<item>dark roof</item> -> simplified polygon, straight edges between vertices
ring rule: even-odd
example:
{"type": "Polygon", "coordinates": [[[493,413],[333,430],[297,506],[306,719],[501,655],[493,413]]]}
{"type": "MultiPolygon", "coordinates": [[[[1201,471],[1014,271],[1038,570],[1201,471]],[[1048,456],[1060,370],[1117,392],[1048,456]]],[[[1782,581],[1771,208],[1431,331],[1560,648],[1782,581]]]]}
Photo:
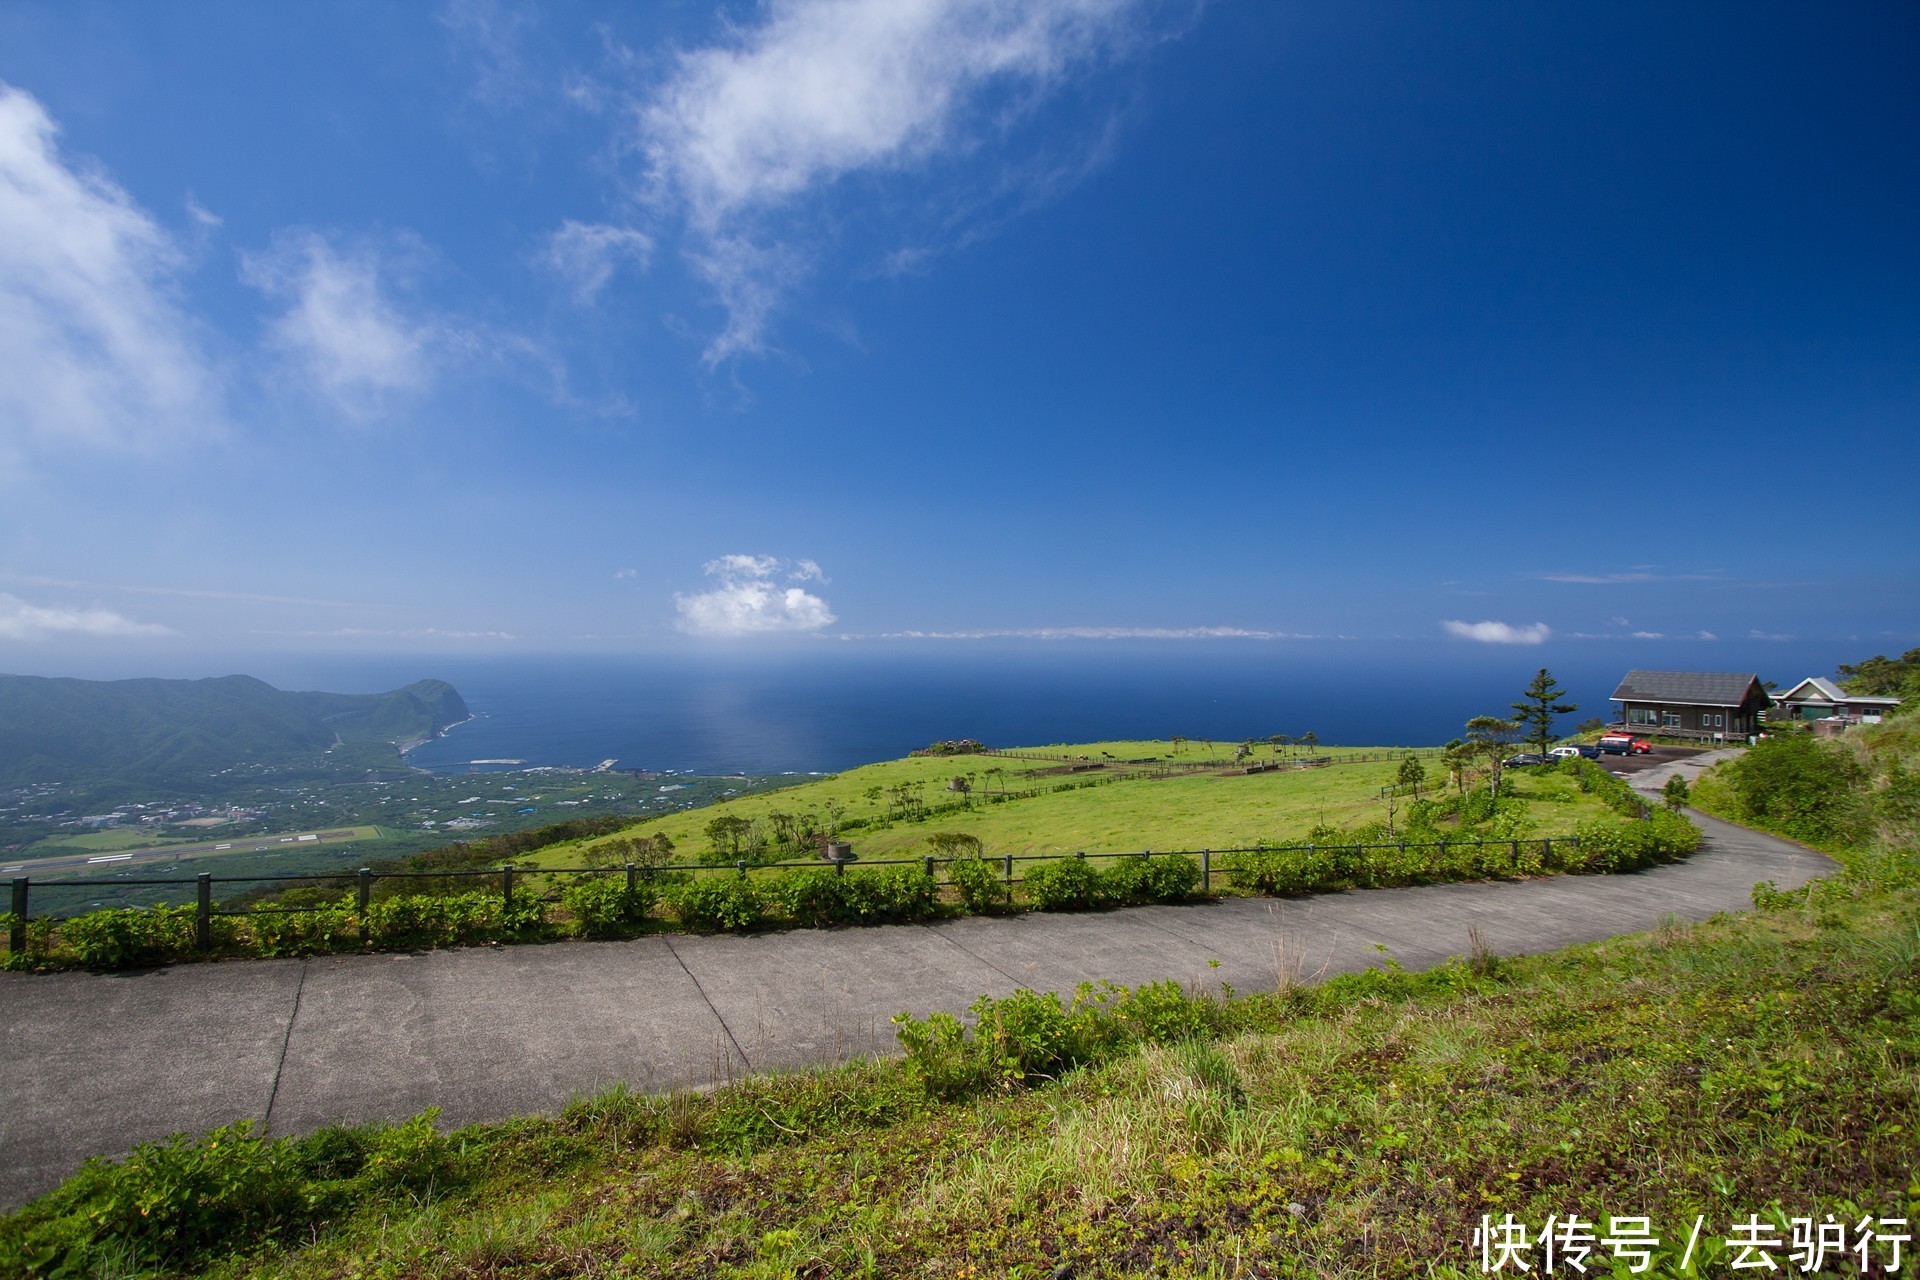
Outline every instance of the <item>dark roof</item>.
{"type": "Polygon", "coordinates": [[[1717,706],[1738,706],[1744,703],[1759,678],[1752,673],[1686,672],[1635,670],[1629,672],[1611,696],[1613,701],[1626,701],[1717,706]]]}

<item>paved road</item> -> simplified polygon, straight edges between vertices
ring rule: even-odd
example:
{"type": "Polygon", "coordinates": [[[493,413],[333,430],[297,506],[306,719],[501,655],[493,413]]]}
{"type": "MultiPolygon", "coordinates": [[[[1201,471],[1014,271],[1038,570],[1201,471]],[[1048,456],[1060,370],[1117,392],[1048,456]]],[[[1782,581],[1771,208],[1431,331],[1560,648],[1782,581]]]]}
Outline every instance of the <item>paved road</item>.
{"type": "Polygon", "coordinates": [[[574,1097],[623,1080],[643,1090],[705,1085],[741,1074],[895,1051],[888,1019],[897,1011],[962,1010],[979,995],[1028,987],[1066,991],[1082,980],[1228,982],[1243,992],[1274,988],[1282,972],[1301,981],[1360,969],[1389,955],[1416,969],[1464,952],[1471,925],[1500,953],[1536,952],[1745,907],[1756,880],[1791,888],[1830,869],[1825,857],[1783,841],[1704,818],[1705,847],[1687,862],[1623,877],[1574,876],[1132,909],[1102,914],[968,918],[932,925],[776,933],[757,936],[657,936],[636,940],[188,965],[126,975],[0,975],[0,1207],[14,1207],[60,1181],[88,1154],[124,1152],[132,1143],[253,1117],[272,1134],[296,1134],[332,1123],[401,1119],[436,1105],[451,1124],[555,1110],[574,1097]]]}

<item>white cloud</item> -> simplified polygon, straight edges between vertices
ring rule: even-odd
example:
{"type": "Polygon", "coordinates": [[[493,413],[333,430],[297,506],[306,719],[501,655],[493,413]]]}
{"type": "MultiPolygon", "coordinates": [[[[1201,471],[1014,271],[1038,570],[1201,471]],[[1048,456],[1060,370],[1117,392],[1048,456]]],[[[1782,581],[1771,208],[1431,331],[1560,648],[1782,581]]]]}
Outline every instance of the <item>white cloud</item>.
{"type": "Polygon", "coordinates": [[[1713,570],[1669,573],[1661,571],[1661,566],[1637,566],[1627,570],[1602,573],[1558,572],[1534,575],[1540,580],[1566,584],[1591,585],[1616,585],[1661,582],[1719,581],[1725,577],[1725,570],[1713,570]]]}
{"type": "Polygon", "coordinates": [[[157,624],[135,622],[117,613],[100,608],[82,609],[36,606],[10,594],[0,592],[0,640],[31,641],[74,636],[109,637],[152,637],[175,634],[170,628],[157,624]]]}
{"type": "Polygon", "coordinates": [[[644,271],[653,250],[652,238],[636,229],[599,223],[587,223],[567,219],[549,238],[538,260],[562,279],[573,291],[575,302],[589,306],[611,279],[615,270],[625,261],[644,271]]]}
{"type": "Polygon", "coordinates": [[[1631,638],[1647,640],[1661,639],[1665,637],[1663,633],[1644,630],[1636,630],[1631,633],[1631,638]]]}
{"type": "Polygon", "coordinates": [[[774,632],[816,632],[837,620],[823,599],[792,583],[811,580],[826,581],[817,564],[809,559],[791,563],[774,557],[731,554],[706,563],[704,572],[718,581],[716,587],[692,596],[675,593],[679,630],[690,634],[732,636],[774,632]]]}
{"type": "Polygon", "coordinates": [[[1770,633],[1755,629],[1749,632],[1749,639],[1759,641],[1774,641],[1778,642],[1791,641],[1794,637],[1788,634],[1776,633],[1770,633]]]}
{"type": "Polygon", "coordinates": [[[431,383],[441,348],[459,341],[461,336],[408,314],[391,298],[387,280],[396,265],[373,247],[340,248],[314,230],[296,230],[278,234],[270,250],[242,255],[242,277],[248,284],[289,305],[271,326],[270,341],[288,355],[315,385],[352,413],[362,417],[378,411],[392,396],[420,391],[431,383]]]}
{"type": "Polygon", "coordinates": [[[0,85],[0,371],[0,456],[36,448],[67,446],[150,453],[175,442],[207,434],[221,423],[218,381],[194,337],[195,327],[171,294],[184,258],[170,236],[116,184],[97,169],[65,163],[56,148],[57,127],[37,100],[23,91],[0,85]]]}
{"type": "Polygon", "coordinates": [[[636,578],[639,570],[629,567],[624,567],[615,571],[613,575],[614,579],[619,580],[626,580],[636,578]]]}
{"type": "Polygon", "coordinates": [[[803,267],[797,255],[764,226],[764,216],[859,172],[896,172],[923,166],[939,156],[981,151],[967,126],[990,89],[1012,89],[1018,101],[1000,104],[1000,128],[1082,67],[1130,38],[1141,0],[773,0],[761,25],[729,28],[724,41],[682,54],[666,84],[634,109],[639,139],[649,167],[649,197],[684,213],[697,245],[690,254],[729,314],[726,328],[707,348],[708,363],[763,350],[769,317],[803,267]]]}
{"type": "Polygon", "coordinates": [[[1486,643],[1535,645],[1544,642],[1552,632],[1544,623],[1517,626],[1499,621],[1468,622],[1456,620],[1446,620],[1440,624],[1451,636],[1486,643]]]}
{"type": "Polygon", "coordinates": [[[1704,641],[1716,641],[1718,638],[1716,634],[1708,630],[1702,629],[1697,634],[1697,639],[1704,641]]]}

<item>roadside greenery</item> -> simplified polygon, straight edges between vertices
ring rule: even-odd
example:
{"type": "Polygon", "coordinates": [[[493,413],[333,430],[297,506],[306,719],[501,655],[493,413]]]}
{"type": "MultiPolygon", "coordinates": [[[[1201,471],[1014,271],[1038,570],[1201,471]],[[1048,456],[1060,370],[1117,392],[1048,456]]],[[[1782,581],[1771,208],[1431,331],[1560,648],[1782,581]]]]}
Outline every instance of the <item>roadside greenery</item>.
{"type": "MultiPolygon", "coordinates": [[[[1698,831],[1677,814],[1651,810],[1621,781],[1584,759],[1510,775],[1497,800],[1489,786],[1387,803],[1385,816],[1347,828],[1318,824],[1301,844],[1280,844],[1215,856],[1213,885],[1204,886],[1198,857],[1180,854],[1080,857],[1027,863],[1011,886],[998,859],[977,857],[982,841],[969,832],[934,832],[927,844],[944,876],[916,864],[860,869],[820,866],[697,875],[671,860],[672,838],[660,833],[574,847],[639,858],[633,878],[597,859],[602,870],[564,878],[529,867],[518,873],[512,898],[469,875],[486,857],[527,850],[524,835],[450,848],[395,864],[407,876],[375,880],[364,912],[342,880],[299,890],[242,913],[212,915],[208,947],[197,946],[194,908],[119,909],[30,924],[24,950],[5,956],[8,968],[112,970],[219,957],[255,957],[631,936],[671,928],[713,932],[901,923],[1009,910],[1080,911],[1190,900],[1203,892],[1290,894],[1545,874],[1629,871],[1684,856],[1697,847],[1698,831]],[[1553,820],[1559,809],[1606,816],[1553,820]]],[[[597,822],[551,829],[566,836],[597,835],[597,822]]]]}
{"type": "Polygon", "coordinates": [[[1501,958],[1481,948],[1420,974],[1394,965],[1256,996],[1103,985],[978,1000],[965,1017],[896,1018],[904,1057],[663,1096],[616,1091],[576,1102],[561,1115],[437,1132],[432,1111],[405,1122],[270,1140],[242,1126],[140,1146],[123,1160],[95,1159],[61,1187],[0,1222],[0,1274],[308,1279],[377,1275],[507,1277],[909,1274],[945,1277],[1203,1275],[1468,1277],[1480,1273],[1472,1232],[1483,1214],[1541,1223],[1550,1215],[1647,1214],[1659,1239],[1650,1275],[1719,1275],[1729,1268],[1731,1227],[1755,1214],[1785,1240],[1791,1219],[1920,1218],[1920,893],[1909,848],[1900,880],[1859,865],[1777,910],[1683,925],[1539,957],[1501,958]],[[1696,1215],[1707,1221],[1689,1273],[1679,1266],[1696,1215]]]}

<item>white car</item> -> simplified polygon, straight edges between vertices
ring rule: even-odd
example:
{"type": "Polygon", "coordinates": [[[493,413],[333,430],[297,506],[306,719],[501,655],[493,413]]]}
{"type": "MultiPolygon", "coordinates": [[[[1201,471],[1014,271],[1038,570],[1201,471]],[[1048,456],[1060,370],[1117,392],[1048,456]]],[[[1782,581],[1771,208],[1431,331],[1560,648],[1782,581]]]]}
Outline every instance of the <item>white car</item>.
{"type": "Polygon", "coordinates": [[[1582,754],[1577,748],[1570,746],[1560,746],[1549,749],[1548,756],[1553,759],[1558,760],[1577,758],[1582,754]]]}

